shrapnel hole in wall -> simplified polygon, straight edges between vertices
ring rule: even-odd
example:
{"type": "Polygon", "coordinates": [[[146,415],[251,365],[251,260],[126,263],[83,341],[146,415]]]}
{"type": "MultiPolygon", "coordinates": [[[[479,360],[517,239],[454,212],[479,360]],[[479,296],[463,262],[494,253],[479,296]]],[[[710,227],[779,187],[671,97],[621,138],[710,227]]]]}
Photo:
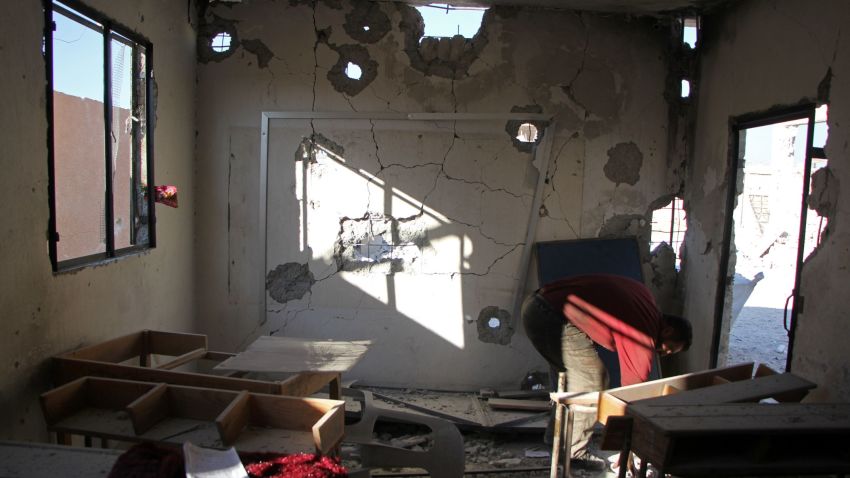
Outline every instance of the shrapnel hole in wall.
{"type": "Polygon", "coordinates": [[[210,43],[210,48],[216,53],[225,53],[231,50],[232,45],[231,43],[232,39],[231,35],[225,31],[221,31],[214,35],[210,43]]]}
{"type": "Polygon", "coordinates": [[[348,62],[345,69],[345,75],[349,78],[353,80],[359,80],[362,76],[362,69],[357,64],[352,62],[348,62]]]}

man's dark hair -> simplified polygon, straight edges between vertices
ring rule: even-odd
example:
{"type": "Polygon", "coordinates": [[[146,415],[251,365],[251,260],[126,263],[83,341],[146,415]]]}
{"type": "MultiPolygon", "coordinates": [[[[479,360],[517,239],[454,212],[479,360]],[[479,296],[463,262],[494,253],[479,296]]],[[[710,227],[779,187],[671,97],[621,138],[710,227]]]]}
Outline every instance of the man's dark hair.
{"type": "Polygon", "coordinates": [[[692,343],[692,324],[686,319],[679,316],[668,314],[663,314],[663,321],[672,328],[674,332],[670,339],[674,340],[674,341],[683,343],[684,345],[682,350],[688,350],[692,343]]]}

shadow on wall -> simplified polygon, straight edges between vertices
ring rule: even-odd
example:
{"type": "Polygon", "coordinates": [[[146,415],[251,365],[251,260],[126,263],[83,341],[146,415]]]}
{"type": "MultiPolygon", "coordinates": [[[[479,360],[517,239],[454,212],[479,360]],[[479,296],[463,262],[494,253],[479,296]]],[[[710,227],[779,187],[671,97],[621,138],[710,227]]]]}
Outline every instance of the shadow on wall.
{"type": "Polygon", "coordinates": [[[501,125],[465,125],[462,130],[452,122],[391,125],[365,120],[347,122],[297,120],[272,129],[270,136],[266,283],[269,329],[286,335],[346,339],[370,338],[376,343],[354,371],[378,381],[376,370],[394,370],[409,383],[411,374],[433,382],[439,374],[445,376],[445,386],[459,385],[481,367],[472,359],[467,365],[453,364],[460,354],[481,353],[482,359],[507,366],[514,387],[524,377],[529,363],[540,360],[530,347],[518,346],[515,335],[518,322],[510,314],[532,193],[530,155],[517,151],[501,125]],[[323,122],[322,134],[313,132],[323,122]]]}

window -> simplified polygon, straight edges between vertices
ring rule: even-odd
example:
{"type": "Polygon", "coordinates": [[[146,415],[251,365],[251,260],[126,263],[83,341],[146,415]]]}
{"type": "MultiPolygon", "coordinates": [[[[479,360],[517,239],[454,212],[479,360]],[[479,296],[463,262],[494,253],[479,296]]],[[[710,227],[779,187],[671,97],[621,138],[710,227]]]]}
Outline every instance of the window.
{"type": "Polygon", "coordinates": [[[47,71],[47,110],[49,125],[50,222],[49,235],[51,261],[55,271],[71,269],[154,247],[153,197],[150,190],[153,182],[151,105],[152,49],[150,42],[82,4],[46,0],[45,5],[45,27],[44,49],[47,71]]]}

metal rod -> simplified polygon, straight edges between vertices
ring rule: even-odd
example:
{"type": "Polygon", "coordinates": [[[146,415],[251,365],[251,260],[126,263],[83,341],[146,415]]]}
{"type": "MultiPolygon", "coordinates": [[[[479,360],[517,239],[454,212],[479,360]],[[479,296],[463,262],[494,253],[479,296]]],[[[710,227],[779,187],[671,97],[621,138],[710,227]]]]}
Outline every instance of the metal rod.
{"type": "Polygon", "coordinates": [[[552,146],[556,129],[553,121],[543,131],[543,137],[540,144],[535,148],[534,158],[538,165],[538,179],[529,215],[524,245],[517,277],[518,281],[513,300],[513,316],[515,320],[519,320],[524,293],[527,286],[529,268],[537,226],[540,216],[539,211],[542,200],[542,195],[551,158],[552,146]]]}
{"type": "Polygon", "coordinates": [[[112,87],[111,28],[105,24],[103,34],[103,49],[104,89],[103,93],[104,113],[105,191],[105,203],[104,207],[105,223],[105,238],[107,257],[113,257],[115,249],[114,230],[114,211],[113,170],[112,123],[113,119],[112,110],[113,106],[112,87]]]}

